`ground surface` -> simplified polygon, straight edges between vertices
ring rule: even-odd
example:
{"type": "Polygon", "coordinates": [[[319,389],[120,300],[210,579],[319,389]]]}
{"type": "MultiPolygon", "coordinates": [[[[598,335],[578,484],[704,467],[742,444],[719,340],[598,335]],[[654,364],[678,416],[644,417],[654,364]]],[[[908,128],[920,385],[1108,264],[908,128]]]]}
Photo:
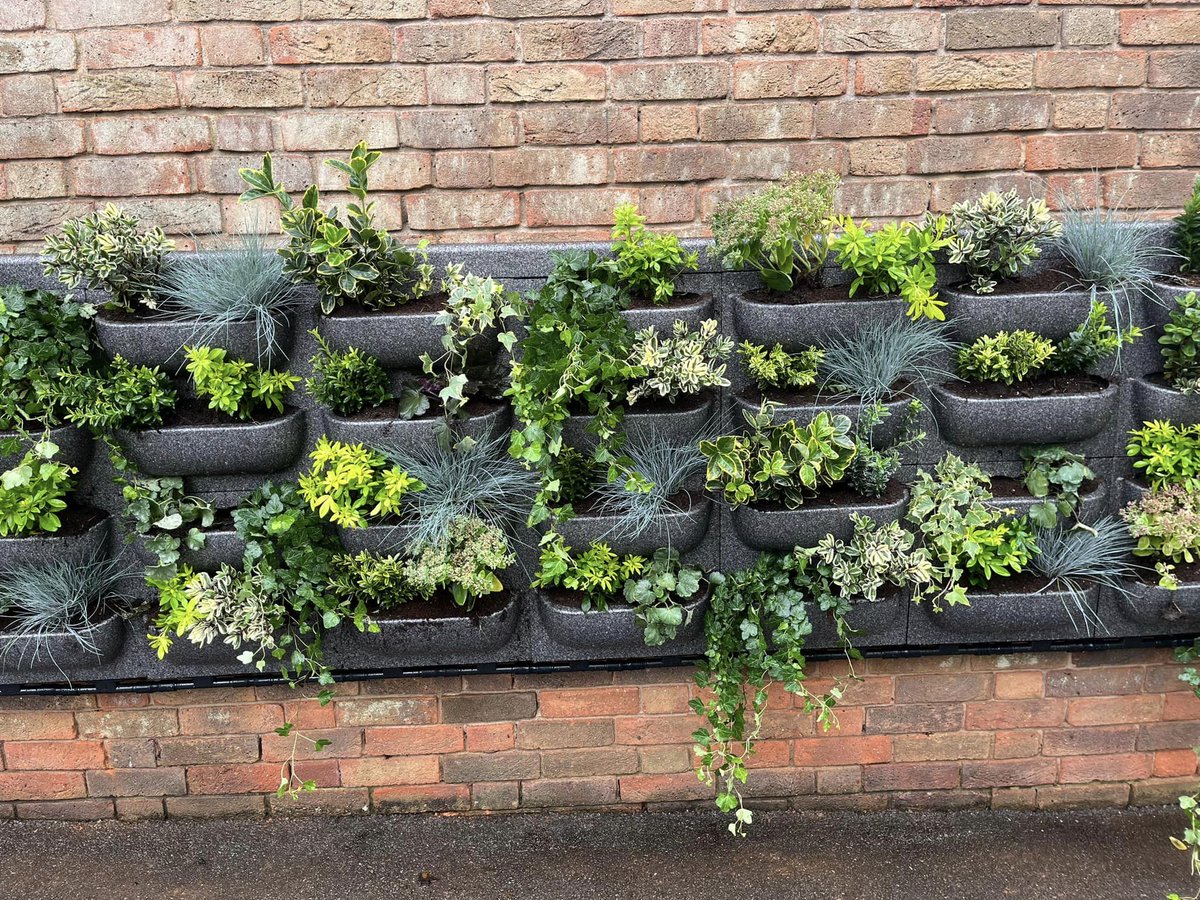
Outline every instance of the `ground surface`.
{"type": "Polygon", "coordinates": [[[1169,889],[1191,888],[1185,855],[1170,848],[1166,836],[1181,829],[1178,809],[1040,814],[991,812],[834,814],[760,813],[751,837],[737,841],[724,832],[724,820],[706,813],[524,815],[461,818],[399,817],[250,821],[177,821],[137,824],[0,823],[0,896],[6,900],[193,900],[390,900],[404,897],[437,900],[648,900],[756,898],[983,900],[1014,898],[1112,900],[1161,900],[1169,889]]]}

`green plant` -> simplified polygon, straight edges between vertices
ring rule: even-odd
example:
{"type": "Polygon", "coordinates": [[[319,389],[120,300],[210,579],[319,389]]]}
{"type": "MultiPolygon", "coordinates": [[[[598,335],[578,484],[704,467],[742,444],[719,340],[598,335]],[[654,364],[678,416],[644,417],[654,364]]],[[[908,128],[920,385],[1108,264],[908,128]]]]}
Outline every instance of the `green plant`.
{"type": "Polygon", "coordinates": [[[904,452],[925,440],[927,434],[918,428],[918,421],[925,407],[920,401],[914,399],[907,404],[903,412],[898,434],[887,447],[876,447],[874,437],[877,427],[891,415],[888,409],[881,403],[863,406],[856,427],[856,452],[847,476],[850,485],[860,495],[866,497],[880,497],[885,494],[891,481],[898,473],[902,465],[904,452]]]}
{"type": "Polygon", "coordinates": [[[699,253],[685,251],[675,235],[657,235],[645,228],[645,218],[639,214],[635,203],[621,203],[614,210],[615,223],[611,237],[616,266],[616,277],[625,290],[636,300],[649,300],[656,304],[665,304],[670,302],[683,272],[697,269],[699,253]]]}
{"type": "MultiPolygon", "coordinates": [[[[563,518],[574,513],[568,507],[586,500],[593,495],[599,485],[608,483],[604,476],[604,471],[591,456],[573,447],[564,446],[556,460],[555,466],[557,487],[554,493],[554,501],[560,505],[559,516],[563,518]]],[[[619,473],[613,483],[621,482],[623,492],[625,488],[623,478],[619,473]]]]}
{"type": "Polygon", "coordinates": [[[470,517],[460,517],[451,521],[443,538],[436,542],[414,544],[411,551],[412,558],[405,575],[415,591],[426,598],[431,597],[439,590],[448,590],[457,606],[470,609],[478,598],[504,590],[497,573],[510,567],[516,560],[503,531],[481,519],[470,517]]]}
{"type": "Polygon", "coordinates": [[[125,429],[155,428],[163,424],[164,414],[175,408],[177,395],[168,377],[157,367],[134,366],[118,355],[108,368],[97,372],[70,370],[60,372],[57,381],[46,388],[46,396],[61,408],[67,421],[97,430],[114,428],[125,429]]]}
{"type": "Polygon", "coordinates": [[[95,642],[93,628],[104,614],[128,611],[134,604],[134,597],[122,586],[131,575],[122,559],[85,559],[58,558],[41,565],[18,565],[0,572],[0,617],[6,619],[5,633],[19,639],[8,644],[0,655],[0,659],[16,647],[21,647],[20,665],[28,657],[32,665],[44,655],[54,664],[52,640],[60,635],[67,635],[85,652],[98,656],[100,651],[95,642]]]}
{"type": "Polygon", "coordinates": [[[703,574],[698,568],[683,565],[677,552],[668,548],[657,550],[652,558],[648,560],[638,576],[627,579],[623,587],[623,595],[626,603],[633,607],[636,621],[643,630],[643,638],[646,646],[660,646],[676,637],[680,628],[691,621],[692,611],[684,609],[680,601],[688,601],[700,591],[703,574]]]}
{"type": "Polygon", "coordinates": [[[158,304],[158,296],[165,255],[175,247],[158,227],[139,233],[139,221],[110,203],[103,210],[65,221],[58,231],[47,236],[42,256],[45,272],[73,290],[82,285],[89,290],[107,290],[111,296],[110,307],[132,312],[141,307],[153,310],[158,304]]]}
{"type": "MultiPolygon", "coordinates": [[[[310,361],[314,374],[305,381],[306,388],[316,401],[341,416],[352,416],[364,410],[378,408],[394,398],[388,375],[377,358],[354,348],[343,351],[332,349],[317,330],[313,329],[310,333],[317,343],[317,351],[310,361]]],[[[418,398],[427,403],[423,395],[414,392],[418,398]]]]}
{"type": "MultiPolygon", "coordinates": [[[[1163,376],[1172,387],[1186,394],[1200,393],[1200,299],[1196,292],[1191,292],[1178,299],[1158,340],[1163,361],[1163,376]]],[[[1200,253],[1200,243],[1198,244],[1196,253],[1200,253]]],[[[1200,217],[1200,206],[1196,212],[1200,217]]],[[[1196,225],[1200,231],[1200,223],[1196,225]]],[[[1196,238],[1200,241],[1200,233],[1196,238]]]]}
{"type": "Polygon", "coordinates": [[[642,574],[647,564],[645,557],[634,555],[618,555],[604,542],[593,542],[584,552],[576,553],[555,532],[549,532],[542,540],[539,570],[532,583],[532,587],[555,587],[578,592],[582,595],[582,607],[585,612],[594,609],[607,610],[608,601],[622,592],[625,582],[642,574]]]}
{"type": "Polygon", "coordinates": [[[1103,360],[1115,354],[1119,357],[1121,347],[1134,341],[1142,333],[1138,327],[1131,327],[1122,331],[1115,330],[1109,322],[1107,305],[1093,298],[1087,319],[1057,345],[1054,355],[1049,360],[1047,366],[1050,371],[1066,374],[1082,374],[1093,368],[1103,360]]]}
{"type": "Polygon", "coordinates": [[[135,476],[120,480],[125,507],[125,516],[128,527],[128,541],[140,535],[146,548],[155,555],[157,563],[146,570],[146,579],[152,582],[170,581],[176,576],[182,548],[196,551],[205,545],[205,530],[215,521],[215,510],[209,502],[186,493],[182,479],[175,477],[153,478],[135,476]]]}
{"type": "MultiPolygon", "coordinates": [[[[1188,818],[1188,826],[1181,837],[1170,836],[1169,840],[1176,849],[1189,853],[1189,872],[1192,877],[1200,876],[1200,790],[1193,793],[1181,795],[1178,799],[1178,804],[1188,818]]],[[[1174,659],[1177,663],[1190,664],[1200,658],[1200,639],[1194,639],[1192,646],[1179,646],[1174,649],[1174,659]]],[[[1195,696],[1200,697],[1200,673],[1194,665],[1188,665],[1177,677],[1191,688],[1195,696]]],[[[1185,898],[1174,892],[1167,895],[1167,900],[1199,900],[1200,891],[1185,898]]]]}
{"type": "Polygon", "coordinates": [[[844,479],[857,451],[857,444],[851,434],[852,424],[849,417],[822,412],[804,427],[792,420],[776,424],[771,411],[774,404],[765,401],[756,413],[743,413],[750,430],[744,435],[725,435],[699,443],[707,462],[708,489],[721,491],[728,502],[735,506],[757,501],[780,502],[792,510],[802,505],[806,495],[824,486],[831,486],[844,479]]]}
{"type": "Polygon", "coordinates": [[[979,382],[1001,382],[1009,385],[1038,375],[1044,370],[1056,351],[1056,345],[1051,341],[1027,330],[1017,330],[1010,332],[1005,331],[979,337],[971,344],[960,348],[957,355],[957,374],[965,380],[979,382]]]}
{"type": "Polygon", "coordinates": [[[869,320],[851,334],[839,334],[823,351],[823,386],[840,394],[858,397],[866,405],[878,404],[916,383],[926,386],[950,380],[951,374],[940,361],[958,347],[949,338],[946,326],[932,322],[897,318],[889,320],[869,320]]]}
{"type": "Polygon", "coordinates": [[[1200,424],[1178,425],[1168,421],[1155,420],[1143,423],[1143,427],[1129,431],[1127,454],[1135,459],[1134,466],[1147,480],[1153,491],[1169,485],[1181,485],[1190,490],[1200,490],[1200,424]]]}
{"type": "Polygon", "coordinates": [[[94,308],[44,291],[26,290],[18,285],[0,285],[0,430],[24,429],[28,426],[53,426],[60,423],[63,411],[48,392],[61,372],[72,370],[89,370],[94,366],[91,324],[94,308]]]}
{"type": "Polygon", "coordinates": [[[281,227],[289,242],[279,251],[284,261],[284,274],[296,282],[314,284],[318,290],[322,312],[328,315],[345,302],[358,303],[372,310],[398,306],[425,295],[433,285],[433,269],[427,259],[427,241],[420,241],[414,251],[403,247],[383,229],[374,224],[375,204],[368,201],[368,171],[382,155],[361,142],[353,149],[349,161],[327,160],[325,164],[347,176],[348,190],[355,200],[347,204],[345,225],[335,207],[326,212],[319,209],[320,198],[317,185],[308,186],[298,207],[274,176],[271,154],[264,155],[261,169],[243,168],[239,173],[249,187],[240,197],[240,203],[271,196],[281,205],[281,227]]]}
{"type": "Polygon", "coordinates": [[[966,553],[964,566],[967,582],[976,587],[986,587],[994,578],[1006,578],[1024,571],[1039,548],[1034,531],[1027,517],[1022,516],[1017,518],[997,519],[987,525],[973,529],[966,536],[966,553]]]}
{"type": "Polygon", "coordinates": [[[645,397],[656,397],[673,403],[679,396],[699,393],[707,388],[728,386],[730,382],[725,376],[725,361],[733,351],[734,344],[731,339],[718,334],[718,322],[712,318],[702,321],[699,331],[690,331],[685,321],[675,321],[672,336],[660,339],[653,325],[635,334],[628,360],[630,366],[646,373],[634,380],[626,396],[626,402],[632,406],[645,397]]]}
{"type": "Polygon", "coordinates": [[[402,500],[406,495],[423,489],[423,485],[398,467],[389,464],[383,455],[360,444],[352,445],[330,440],[322,435],[310,457],[312,465],[298,480],[300,495],[320,517],[345,528],[363,528],[370,519],[400,514],[402,500]]]}
{"type": "Polygon", "coordinates": [[[1153,558],[1160,562],[1158,567],[1164,586],[1174,586],[1173,564],[1192,563],[1200,558],[1200,495],[1194,489],[1178,484],[1171,484],[1159,490],[1151,491],[1125,507],[1121,514],[1137,544],[1133,551],[1136,556],[1153,558]]]}
{"type": "Polygon", "coordinates": [[[794,173],[760,191],[743,198],[724,202],[717,207],[712,218],[714,253],[728,267],[734,269],[752,268],[759,272],[767,289],[774,291],[790,291],[824,265],[828,252],[828,224],[840,178],[832,172],[819,171],[808,174],[794,173]]]}
{"type": "Polygon", "coordinates": [[[948,245],[948,258],[951,263],[965,264],[970,286],[978,294],[992,293],[999,281],[1017,278],[1024,269],[1041,256],[1040,243],[1060,236],[1063,227],[1053,219],[1044,201],[1037,199],[1024,199],[1014,190],[1002,194],[992,191],[973,201],[965,201],[955,204],[950,215],[950,229],[953,235],[948,245]]]}
{"type": "Polygon", "coordinates": [[[28,449],[16,466],[0,474],[0,537],[23,536],[38,533],[55,533],[63,526],[58,513],[67,508],[66,497],[73,488],[77,469],[55,461],[59,448],[52,441],[41,439],[28,449]]]}
{"type": "MultiPolygon", "coordinates": [[[[483,338],[495,329],[513,322],[519,317],[520,297],[490,277],[485,278],[468,273],[464,274],[460,265],[448,265],[442,283],[442,289],[447,295],[446,306],[434,321],[446,329],[442,339],[444,353],[435,359],[427,353],[421,357],[425,374],[435,377],[442,386],[439,392],[447,419],[460,416],[471,395],[478,391],[486,379],[483,368],[475,364],[476,351],[483,338]]],[[[511,351],[516,339],[512,331],[502,331],[497,338],[498,343],[511,351]]]]}
{"type": "Polygon", "coordinates": [[[409,561],[399,555],[379,555],[363,551],[356,555],[340,554],[333,558],[328,590],[338,597],[363,603],[371,610],[388,611],[394,609],[413,599],[416,595],[407,573],[409,561]]]}
{"type": "Polygon", "coordinates": [[[1200,177],[1194,182],[1191,194],[1185,204],[1182,213],[1174,219],[1176,244],[1182,259],[1180,266],[1180,273],[1191,275],[1200,273],[1200,177]]]}
{"type": "Polygon", "coordinates": [[[738,346],[739,357],[750,378],[762,394],[772,390],[797,390],[815,385],[825,352],[815,346],[792,353],[785,351],[780,343],[768,350],[765,346],[746,341],[738,346]]]}
{"type": "Polygon", "coordinates": [[[1095,473],[1086,465],[1086,457],[1058,446],[1025,447],[1020,452],[1024,463],[1024,486],[1037,501],[1031,508],[1029,514],[1031,521],[1040,528],[1048,529],[1056,525],[1060,516],[1067,517],[1075,512],[1080,501],[1080,493],[1084,485],[1095,477],[1095,473]]]}
{"type": "Polygon", "coordinates": [[[208,399],[210,408],[242,420],[251,420],[261,412],[284,413],[284,399],[300,383],[300,378],[285,371],[263,370],[247,361],[227,359],[227,353],[223,348],[186,347],[187,371],[191,376],[198,397],[208,399]]]}
{"type": "MultiPolygon", "coordinates": [[[[1085,623],[1089,622],[1104,631],[1105,625],[1093,609],[1088,596],[1089,588],[1097,584],[1121,595],[1128,594],[1127,584],[1138,576],[1139,568],[1128,559],[1135,548],[1124,522],[1107,515],[1091,526],[1074,525],[1068,529],[1063,523],[1038,533],[1037,550],[1032,559],[1032,568],[1049,580],[1051,587],[1066,592],[1085,623]]],[[[1068,606],[1068,612],[1074,621],[1074,615],[1068,606]]]]}
{"type": "Polygon", "coordinates": [[[1165,251],[1155,243],[1153,231],[1143,226],[1150,223],[1149,217],[1141,214],[1130,215],[1129,206],[1119,197],[1111,201],[1109,209],[1081,207],[1072,197],[1064,196],[1059,201],[1065,213],[1057,247],[1069,268],[1068,275],[1075,279],[1077,286],[1114,294],[1114,312],[1119,325],[1130,318],[1129,299],[1139,295],[1156,302],[1154,285],[1165,251]]]}
{"type": "Polygon", "coordinates": [[[841,217],[833,223],[841,231],[829,243],[842,270],[855,274],[849,290],[851,299],[861,290],[868,297],[898,296],[906,301],[908,318],[945,320],[944,302],[938,300],[935,288],[937,276],[935,254],[949,244],[946,217],[928,214],[921,225],[910,222],[889,224],[873,232],[868,232],[869,222],[859,226],[849,217],[841,217]]]}
{"type": "Polygon", "coordinates": [[[249,232],[241,234],[234,248],[214,254],[187,254],[174,258],[164,273],[159,312],[166,317],[193,325],[193,333],[188,343],[204,346],[213,344],[235,324],[254,323],[258,363],[265,366],[272,356],[282,353],[283,328],[298,306],[300,295],[292,290],[284,274],[281,256],[267,250],[261,235],[249,232]]]}

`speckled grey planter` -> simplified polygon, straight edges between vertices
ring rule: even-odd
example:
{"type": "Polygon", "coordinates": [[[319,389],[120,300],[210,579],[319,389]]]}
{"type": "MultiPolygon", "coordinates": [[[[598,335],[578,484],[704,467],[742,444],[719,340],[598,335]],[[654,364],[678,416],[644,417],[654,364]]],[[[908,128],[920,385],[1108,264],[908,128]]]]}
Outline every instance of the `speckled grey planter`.
{"type": "Polygon", "coordinates": [[[509,594],[504,605],[488,613],[478,614],[459,612],[444,616],[424,618],[404,618],[400,616],[375,619],[380,629],[378,633],[359,632],[351,625],[344,624],[326,637],[325,647],[329,661],[339,669],[359,669],[384,666],[401,666],[412,660],[427,661],[431,658],[444,662],[459,655],[484,653],[499,650],[512,639],[518,625],[520,605],[515,595],[509,594]]]}
{"type": "MultiPolygon", "coordinates": [[[[59,447],[59,452],[55,458],[59,462],[72,466],[82,471],[90,460],[93,452],[93,439],[87,431],[68,425],[52,428],[47,432],[32,430],[30,438],[20,438],[22,450],[14,454],[0,454],[0,471],[5,471],[17,465],[20,461],[28,447],[42,439],[43,435],[59,447]]],[[[18,437],[15,431],[0,432],[0,440],[18,437]]]]}
{"type": "MultiPolygon", "coordinates": [[[[714,395],[706,393],[696,397],[682,397],[672,409],[649,412],[639,412],[636,406],[626,411],[621,428],[629,438],[644,439],[653,436],[658,436],[673,443],[680,444],[692,441],[716,413],[717,406],[714,395]]],[[[594,448],[597,444],[597,437],[587,428],[594,418],[590,415],[576,415],[563,422],[563,444],[585,450],[594,448]]]]}
{"type": "Polygon", "coordinates": [[[970,606],[944,606],[942,613],[935,612],[928,600],[924,600],[913,609],[909,619],[908,644],[924,645],[1001,643],[1092,637],[1093,629],[1090,619],[1095,617],[1099,592],[1094,586],[1084,594],[1084,601],[1091,614],[1090,618],[1081,612],[1067,592],[1048,589],[1039,593],[1014,592],[1010,593],[968,592],[970,606]]]}
{"type": "MultiPolygon", "coordinates": [[[[208,346],[225,349],[232,358],[259,362],[259,348],[256,336],[257,325],[253,321],[234,323],[226,328],[214,330],[200,322],[178,321],[165,318],[128,319],[100,311],[95,318],[95,328],[98,342],[110,358],[119,355],[135,365],[161,366],[168,371],[174,372],[182,369],[186,362],[182,347],[202,341],[208,346]]],[[[290,338],[290,329],[285,325],[279,339],[286,346],[290,338]]]]}
{"type": "Polygon", "coordinates": [[[1200,633],[1200,583],[1181,583],[1174,592],[1155,585],[1132,581],[1127,584],[1127,593],[1105,590],[1101,603],[1101,620],[1110,631],[1116,634],[1163,635],[1200,633]]]}
{"type": "MultiPolygon", "coordinates": [[[[970,343],[982,335],[992,335],[1003,330],[1027,329],[1057,341],[1067,336],[1087,318],[1091,303],[1091,291],[1073,290],[1057,292],[1021,293],[997,295],[977,295],[969,291],[947,288],[940,291],[940,298],[946,302],[947,319],[957,340],[970,343]]],[[[1098,299],[1111,305],[1111,296],[1106,292],[1097,295],[1098,299]]]]}
{"type": "Polygon", "coordinates": [[[1161,380],[1161,376],[1150,376],[1131,380],[1137,422],[1167,420],[1180,424],[1191,424],[1200,423],[1200,395],[1186,395],[1170,387],[1161,380]]]}
{"type": "Polygon", "coordinates": [[[616,553],[648,555],[660,548],[669,547],[683,554],[692,550],[703,540],[708,530],[712,507],[712,500],[702,495],[691,495],[690,509],[668,512],[655,518],[644,533],[634,538],[615,538],[610,534],[616,520],[613,516],[581,515],[557,524],[556,529],[570,548],[585,548],[594,541],[605,541],[616,553]]]}
{"type": "MultiPolygon", "coordinates": [[[[536,597],[540,619],[548,634],[556,641],[572,648],[591,649],[611,655],[644,655],[646,651],[643,628],[638,624],[634,609],[622,602],[611,602],[606,610],[582,611],[579,607],[556,600],[553,595],[538,593],[536,597]]],[[[706,581],[697,595],[684,605],[685,623],[679,627],[675,640],[664,645],[661,652],[668,653],[671,647],[694,640],[701,635],[710,595],[710,587],[706,581]]]]}
{"type": "MultiPolygon", "coordinates": [[[[773,409],[773,421],[780,422],[792,420],[805,425],[823,411],[846,415],[856,424],[863,410],[863,403],[856,398],[841,398],[831,395],[817,399],[784,403],[773,409]]],[[[904,397],[887,401],[883,404],[890,415],[874,429],[874,444],[885,448],[899,436],[905,409],[912,399],[904,397]]],[[[745,413],[757,413],[763,398],[755,389],[737,395],[733,400],[734,409],[731,424],[735,430],[745,427],[745,413]]]]}
{"type": "Polygon", "coordinates": [[[76,637],[65,632],[51,633],[36,641],[30,637],[6,633],[0,629],[0,671],[32,673],[53,680],[61,680],[74,670],[93,669],[106,665],[116,659],[125,643],[126,630],[124,621],[114,613],[80,631],[80,635],[90,642],[92,650],[82,646],[76,637]]]}
{"type": "Polygon", "coordinates": [[[868,321],[886,321],[904,316],[906,304],[898,298],[866,299],[805,303],[773,302],[771,294],[759,290],[737,294],[734,301],[734,324],[739,338],[770,346],[780,342],[788,349],[824,344],[839,335],[855,334],[868,321]]]}
{"type": "Polygon", "coordinates": [[[305,415],[302,409],[288,408],[283,416],[259,423],[232,422],[223,425],[183,426],[138,431],[116,430],[116,438],[140,471],[149,475],[203,476],[274,473],[289,468],[301,454],[305,439],[305,415]]]}
{"type": "MultiPolygon", "coordinates": [[[[443,352],[442,341],[446,327],[435,322],[442,309],[423,311],[407,311],[402,307],[398,309],[375,312],[365,315],[334,315],[321,317],[318,327],[322,335],[331,346],[340,349],[357,348],[367,354],[377,357],[385,368],[418,367],[422,354],[429,353],[435,357],[443,352]]],[[[477,339],[480,346],[496,339],[494,332],[477,339]]]]}
{"type": "MultiPolygon", "coordinates": [[[[851,644],[856,647],[901,646],[905,643],[912,600],[907,592],[900,592],[892,595],[882,597],[874,602],[852,601],[852,607],[845,619],[855,633],[850,636],[851,644]]],[[[839,647],[836,628],[831,614],[822,610],[815,604],[806,604],[813,630],[806,642],[806,647],[825,649],[839,647]]]]}
{"type": "Polygon", "coordinates": [[[1154,292],[1158,299],[1159,303],[1147,302],[1145,306],[1144,315],[1151,325],[1160,327],[1166,323],[1179,300],[1191,293],[1200,293],[1200,286],[1190,285],[1166,278],[1160,278],[1154,282],[1154,292]]]}
{"type": "Polygon", "coordinates": [[[411,525],[387,523],[389,524],[370,524],[362,528],[348,528],[340,526],[336,529],[343,547],[349,553],[356,554],[363,552],[382,555],[400,554],[412,540],[413,530],[411,525]]]}
{"type": "Polygon", "coordinates": [[[862,498],[858,502],[833,507],[824,505],[806,505],[794,510],[762,510],[748,504],[732,509],[732,520],[738,536],[746,546],[760,550],[789,550],[796,546],[812,547],[828,533],[846,541],[853,533],[853,524],[850,517],[853,513],[866,516],[879,523],[895,522],[902,515],[909,499],[909,493],[906,487],[897,500],[862,498]]]}
{"type": "Polygon", "coordinates": [[[226,528],[205,530],[205,542],[201,548],[194,550],[185,548],[181,552],[182,561],[197,571],[216,572],[225,564],[241,570],[246,543],[238,536],[232,524],[226,528]]]}
{"type": "Polygon", "coordinates": [[[1041,397],[1013,397],[991,398],[965,396],[956,384],[951,383],[932,386],[932,411],[943,437],[953,444],[964,447],[1067,443],[1079,441],[1095,436],[1107,427],[1115,414],[1118,403],[1117,383],[1109,383],[1102,391],[1041,397]]]}
{"type": "Polygon", "coordinates": [[[42,566],[68,556],[80,562],[98,558],[104,554],[111,529],[111,520],[105,517],[80,534],[56,534],[19,537],[0,537],[0,569],[7,569],[19,566],[33,565],[42,566]]]}
{"type": "MultiPolygon", "coordinates": [[[[1107,485],[1102,481],[1097,480],[1092,482],[1082,494],[1076,511],[1078,520],[1087,523],[1094,522],[1108,511],[1110,494],[1107,485]]],[[[1010,509],[1016,517],[1027,515],[1032,507],[1040,501],[1031,496],[1019,496],[1017,497],[999,497],[986,501],[986,505],[994,509],[1010,509]]]]}
{"type": "MultiPolygon", "coordinates": [[[[361,443],[373,447],[393,448],[408,451],[435,441],[445,419],[439,416],[406,420],[398,419],[370,420],[341,417],[326,410],[325,432],[331,439],[348,443],[361,443]]],[[[475,412],[470,417],[453,422],[454,433],[459,436],[468,436],[481,440],[506,432],[511,426],[511,407],[498,403],[472,401],[466,408],[475,412]]]]}
{"type": "Polygon", "coordinates": [[[690,331],[698,330],[702,321],[714,317],[714,303],[712,294],[680,296],[677,302],[664,306],[639,307],[622,311],[632,330],[636,332],[649,327],[655,327],[659,335],[670,334],[676,321],[685,321],[690,331]]]}

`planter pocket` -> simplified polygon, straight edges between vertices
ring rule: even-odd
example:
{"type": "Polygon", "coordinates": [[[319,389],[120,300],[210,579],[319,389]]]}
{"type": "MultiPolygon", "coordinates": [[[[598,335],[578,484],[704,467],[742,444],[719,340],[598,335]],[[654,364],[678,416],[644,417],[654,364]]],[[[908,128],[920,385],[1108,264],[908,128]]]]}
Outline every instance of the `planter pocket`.
{"type": "Polygon", "coordinates": [[[559,643],[571,648],[596,651],[607,656],[646,656],[648,651],[681,652],[681,648],[698,644],[695,652],[702,652],[703,627],[711,590],[706,580],[696,595],[683,605],[686,620],[679,628],[675,639],[658,648],[648,648],[645,643],[643,628],[638,622],[634,608],[622,602],[612,601],[606,610],[583,611],[578,600],[565,592],[536,593],[540,620],[548,635],[559,643]]]}
{"type": "Polygon", "coordinates": [[[960,385],[951,383],[932,387],[932,411],[943,437],[953,444],[964,447],[1071,443],[1086,440],[1102,432],[1114,418],[1118,404],[1118,389],[1116,383],[1106,383],[1101,390],[1040,396],[975,396],[965,393],[960,385]]]}
{"type": "MultiPolygon", "coordinates": [[[[180,371],[186,362],[182,347],[200,343],[213,348],[225,349],[232,359],[257,361],[260,355],[255,321],[236,322],[224,327],[214,327],[198,321],[179,321],[163,318],[129,316],[100,311],[95,318],[96,338],[110,359],[118,355],[134,365],[161,366],[168,371],[180,371]]],[[[285,347],[290,344],[291,329],[289,324],[280,327],[277,340],[285,347]]]]}
{"type": "Polygon", "coordinates": [[[813,345],[823,345],[838,335],[853,335],[869,321],[888,321],[905,315],[906,305],[900,298],[846,299],[847,285],[837,287],[798,291],[792,295],[783,295],[760,291],[750,291],[736,295],[734,303],[734,323],[739,338],[771,346],[778,342],[790,350],[813,345]],[[804,302],[787,302],[788,298],[799,299],[804,302]],[[829,299],[804,299],[808,297],[829,299]]]}
{"type": "Polygon", "coordinates": [[[73,533],[60,532],[19,537],[0,537],[0,569],[7,569],[19,566],[42,566],[65,557],[81,561],[88,561],[102,557],[106,549],[111,528],[111,522],[107,515],[98,510],[86,510],[80,509],[75,511],[83,517],[79,530],[73,533]]]}
{"type": "Polygon", "coordinates": [[[114,661],[120,653],[125,643],[126,629],[124,621],[114,613],[78,631],[80,635],[91,647],[84,646],[72,633],[60,632],[43,635],[38,641],[31,637],[7,633],[0,629],[0,672],[18,675],[24,672],[49,680],[65,680],[68,674],[102,667],[114,661]]]}
{"type": "Polygon", "coordinates": [[[659,334],[670,334],[676,321],[685,321],[690,331],[697,331],[703,320],[713,318],[714,303],[712,294],[682,294],[675,297],[671,304],[663,306],[658,306],[651,304],[640,304],[622,312],[631,329],[635,332],[654,326],[659,334]]]}
{"type": "MultiPolygon", "coordinates": [[[[93,439],[87,431],[68,425],[62,425],[43,432],[35,427],[31,429],[29,438],[19,438],[22,448],[15,454],[0,454],[0,471],[5,471],[17,465],[30,446],[40,440],[44,436],[60,448],[55,461],[74,467],[82,471],[90,460],[93,452],[93,439]]],[[[0,440],[19,437],[16,432],[6,431],[0,433],[0,440]]]]}
{"type": "Polygon", "coordinates": [[[756,550],[790,550],[796,546],[810,547],[815,545],[828,533],[841,540],[848,540],[853,534],[852,512],[865,516],[879,523],[895,522],[903,514],[909,499],[908,489],[894,481],[882,498],[851,497],[843,499],[838,495],[838,502],[828,503],[809,502],[797,509],[764,509],[749,505],[738,506],[731,511],[733,523],[738,536],[745,545],[756,550]]]}
{"type": "Polygon", "coordinates": [[[1137,421],[1141,422],[1161,420],[1168,420],[1177,424],[1193,424],[1200,423],[1200,395],[1187,395],[1168,386],[1160,376],[1148,376],[1131,380],[1137,421]]]}
{"type": "Polygon", "coordinates": [[[567,545],[576,548],[586,547],[595,541],[604,541],[618,554],[652,555],[657,549],[668,547],[684,554],[700,544],[707,534],[712,510],[712,499],[698,494],[689,494],[679,503],[680,509],[657,516],[643,533],[635,537],[618,537],[611,534],[617,520],[612,516],[582,514],[557,525],[555,530],[561,534],[567,545]]]}
{"type": "Polygon", "coordinates": [[[944,607],[942,612],[935,612],[928,600],[916,605],[909,618],[908,643],[919,645],[956,645],[1080,639],[1094,636],[1093,623],[1097,616],[1099,589],[1094,586],[1081,595],[1087,612],[1081,611],[1068,591],[1048,588],[1038,591],[1034,579],[1018,578],[1020,584],[996,582],[997,589],[992,591],[972,590],[968,592],[969,606],[944,607]]]}
{"type": "MultiPolygon", "coordinates": [[[[439,430],[444,427],[445,419],[438,415],[405,420],[392,418],[386,419],[353,418],[341,417],[326,411],[326,433],[331,439],[348,443],[362,443],[370,447],[381,447],[410,450],[436,441],[439,430]]],[[[453,421],[451,425],[455,436],[472,438],[482,441],[507,431],[511,425],[511,407],[498,402],[472,400],[465,409],[473,413],[467,418],[453,421]]]]}

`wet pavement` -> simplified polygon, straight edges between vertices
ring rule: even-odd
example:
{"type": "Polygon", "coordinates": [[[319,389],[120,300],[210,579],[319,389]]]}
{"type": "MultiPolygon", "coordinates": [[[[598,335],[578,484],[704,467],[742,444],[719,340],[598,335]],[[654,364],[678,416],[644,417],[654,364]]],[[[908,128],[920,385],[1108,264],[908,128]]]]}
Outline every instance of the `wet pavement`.
{"type": "Polygon", "coordinates": [[[1194,892],[1185,854],[1172,849],[1166,837],[1183,829],[1178,809],[1003,814],[992,811],[839,813],[795,812],[759,813],[750,838],[736,840],[725,831],[725,819],[709,813],[495,815],[471,817],[402,816],[343,819],[65,823],[0,822],[0,897],[4,900],[349,900],[569,900],[731,900],[736,897],[769,900],[891,900],[997,900],[1001,898],[1092,900],[1162,900],[1167,891],[1194,892]]]}

